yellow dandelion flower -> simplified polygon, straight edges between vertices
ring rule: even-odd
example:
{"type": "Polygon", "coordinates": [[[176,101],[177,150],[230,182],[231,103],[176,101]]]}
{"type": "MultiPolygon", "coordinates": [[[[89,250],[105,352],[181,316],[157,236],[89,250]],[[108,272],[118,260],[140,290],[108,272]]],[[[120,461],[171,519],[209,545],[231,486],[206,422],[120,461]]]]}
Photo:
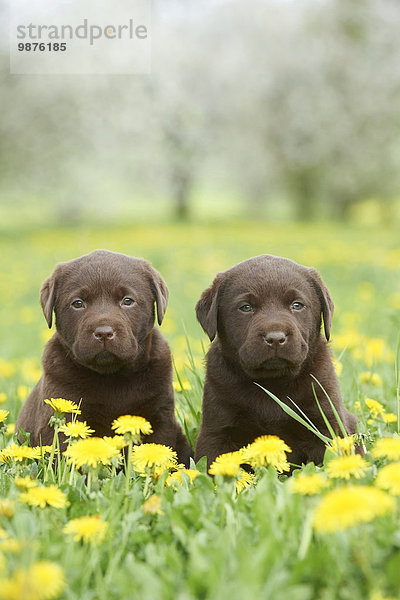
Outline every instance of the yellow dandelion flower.
{"type": "Polygon", "coordinates": [[[304,495],[311,495],[318,494],[324,489],[329,486],[329,483],[323,475],[319,473],[314,473],[308,474],[304,473],[300,473],[290,481],[290,485],[292,492],[304,495]]]}
{"type": "Polygon", "coordinates": [[[374,285],[369,282],[365,281],[363,281],[358,285],[357,290],[357,294],[360,298],[362,300],[366,302],[368,302],[373,299],[373,298],[375,294],[375,289],[374,285]]]}
{"type": "Polygon", "coordinates": [[[47,487],[40,487],[32,488],[26,492],[20,493],[19,500],[31,506],[37,506],[44,509],[47,506],[51,506],[55,508],[62,508],[66,507],[68,503],[66,495],[55,485],[51,485],[47,487]]]}
{"type": "Polygon", "coordinates": [[[5,377],[3,378],[8,378],[12,377],[15,373],[16,372],[16,368],[12,362],[11,361],[7,361],[4,359],[0,358],[0,376],[5,377]]]}
{"type": "Polygon", "coordinates": [[[171,315],[167,315],[163,320],[161,330],[162,328],[163,333],[168,334],[173,332],[176,330],[176,326],[175,322],[171,319],[171,315]]]}
{"type": "Polygon", "coordinates": [[[28,476],[24,476],[26,477],[16,477],[14,480],[15,485],[20,489],[30,489],[38,486],[38,484],[37,480],[32,479],[28,476]]]}
{"type": "Polygon", "coordinates": [[[6,431],[6,434],[9,435],[13,435],[15,432],[15,424],[8,424],[6,431]]]}
{"type": "Polygon", "coordinates": [[[343,371],[343,364],[339,361],[335,362],[334,360],[334,365],[335,373],[339,378],[343,371]]]}
{"type": "Polygon", "coordinates": [[[181,382],[177,381],[174,380],[173,383],[174,390],[178,392],[187,391],[192,389],[192,387],[189,381],[187,380],[182,380],[181,378],[181,382]]]}
{"type": "Polygon", "coordinates": [[[166,481],[166,485],[175,487],[179,484],[182,484],[182,475],[184,472],[189,478],[191,484],[194,480],[200,473],[197,469],[181,468],[174,472],[169,475],[166,481]]]}
{"type": "Polygon", "coordinates": [[[51,406],[55,412],[63,414],[68,413],[77,414],[81,414],[81,411],[77,404],[71,401],[60,398],[56,399],[53,398],[49,399],[44,399],[45,403],[51,406]]]}
{"type": "Polygon", "coordinates": [[[49,561],[39,561],[31,566],[28,571],[28,576],[34,587],[36,589],[41,600],[51,600],[57,598],[61,593],[65,587],[65,577],[63,569],[58,565],[49,561]]]}
{"type": "Polygon", "coordinates": [[[89,437],[95,431],[90,428],[85,421],[83,422],[75,420],[76,421],[69,422],[59,428],[59,431],[63,433],[68,437],[77,438],[81,438],[83,439],[89,437]]]}
{"type": "Polygon", "coordinates": [[[164,445],[152,443],[146,443],[134,447],[132,453],[132,463],[135,470],[139,472],[145,472],[147,468],[152,469],[155,467],[170,468],[176,467],[177,462],[177,454],[169,447],[164,445]]]}
{"type": "Polygon", "coordinates": [[[359,345],[361,336],[358,330],[354,327],[348,327],[345,332],[335,334],[333,339],[333,343],[336,348],[341,349],[348,347],[352,349],[359,345]]]}
{"type": "Polygon", "coordinates": [[[2,554],[0,554],[0,590],[2,586],[2,582],[1,575],[6,572],[6,559],[4,555],[2,554]]]}
{"type": "Polygon", "coordinates": [[[378,487],[386,490],[390,493],[394,495],[400,495],[400,462],[395,462],[385,466],[379,471],[375,482],[378,487]]]}
{"type": "Polygon", "coordinates": [[[104,436],[102,439],[107,443],[111,445],[120,451],[123,447],[127,446],[130,443],[121,435],[117,435],[113,436],[104,436]]]}
{"type": "Polygon", "coordinates": [[[74,536],[74,541],[82,541],[86,543],[98,544],[102,542],[108,528],[108,523],[102,520],[99,515],[95,515],[91,516],[85,516],[74,519],[68,522],[63,529],[64,533],[74,536]]]}
{"type": "Polygon", "coordinates": [[[59,597],[65,586],[65,577],[64,572],[61,567],[56,564],[49,561],[40,561],[32,565],[27,569],[17,569],[14,573],[11,578],[0,580],[0,597],[4,600],[54,600],[59,597]]]}
{"type": "Polygon", "coordinates": [[[240,465],[244,462],[243,458],[243,454],[241,450],[232,452],[222,454],[216,457],[215,461],[210,465],[209,470],[209,474],[214,475],[219,475],[231,477],[235,477],[239,475],[240,469],[240,465]]]}
{"type": "MultiPolygon", "coordinates": [[[[400,309],[400,292],[395,292],[391,294],[390,295],[388,298],[390,306],[397,309],[400,309]]],[[[395,268],[397,268],[396,265],[395,268]]]]}
{"type": "MultiPolygon", "coordinates": [[[[4,539],[0,541],[0,552],[10,553],[14,554],[18,554],[22,551],[23,545],[23,544],[20,540],[13,538],[7,537],[9,538],[4,539]]],[[[1,595],[1,590],[0,593],[1,595]]]]}
{"type": "Polygon", "coordinates": [[[356,439],[356,434],[344,437],[335,437],[331,440],[330,445],[327,445],[327,448],[332,452],[337,455],[341,455],[343,454],[347,455],[353,453],[356,439]]]}
{"type": "Polygon", "coordinates": [[[32,448],[28,446],[21,446],[15,443],[12,443],[1,451],[0,452],[0,463],[5,462],[3,463],[14,461],[21,462],[26,459],[33,460],[39,459],[41,455],[39,450],[36,448],[32,448]]]}
{"type": "Polygon", "coordinates": [[[120,453],[116,447],[107,442],[103,439],[98,437],[91,437],[93,438],[80,439],[68,447],[64,453],[70,463],[74,463],[77,469],[85,465],[96,468],[100,463],[104,465],[110,464],[112,459],[116,459],[120,457],[120,453]]]}
{"type": "Polygon", "coordinates": [[[154,494],[148,498],[144,503],[142,508],[144,513],[149,514],[163,514],[163,511],[161,509],[161,499],[158,495],[154,494]]]}
{"type": "Polygon", "coordinates": [[[379,402],[375,400],[370,398],[366,398],[365,400],[365,404],[366,404],[373,418],[376,418],[380,416],[383,416],[385,412],[383,405],[379,402]]]}
{"type": "Polygon", "coordinates": [[[386,493],[371,486],[348,486],[335,489],[329,492],[325,495],[316,509],[314,515],[313,523],[316,530],[322,532],[332,532],[346,529],[364,522],[369,522],[378,517],[386,514],[395,508],[395,500],[386,493]]]}
{"type": "Polygon", "coordinates": [[[42,374],[41,368],[40,367],[40,363],[34,359],[25,359],[21,364],[19,370],[25,381],[28,381],[29,383],[33,383],[39,380],[42,374]]]}
{"type": "Polygon", "coordinates": [[[0,404],[4,404],[7,400],[7,394],[3,392],[1,392],[0,395],[0,404]]]}
{"type": "Polygon", "coordinates": [[[365,363],[370,367],[375,363],[384,361],[391,362],[394,357],[392,352],[387,346],[385,341],[380,338],[367,338],[364,343],[363,347],[364,357],[365,363]]]}
{"type": "Polygon", "coordinates": [[[387,597],[382,595],[381,592],[377,591],[373,591],[370,597],[370,600],[397,600],[393,597],[387,597]]]}
{"type": "Polygon", "coordinates": [[[386,413],[382,415],[384,422],[388,424],[397,422],[397,415],[393,413],[386,413]]]}
{"type": "MultiPolygon", "coordinates": [[[[9,578],[0,578],[0,598],[3,600],[23,600],[24,596],[23,584],[18,583],[15,576],[15,579],[9,578]]],[[[26,594],[24,598],[27,598],[26,594]]],[[[2,558],[1,554],[0,558],[2,558]]]]}
{"type": "Polygon", "coordinates": [[[43,343],[45,343],[49,341],[52,337],[54,335],[54,331],[47,328],[45,329],[43,329],[40,333],[40,337],[43,343]]]}
{"type": "Polygon", "coordinates": [[[360,401],[356,401],[353,406],[356,411],[360,411],[361,409],[361,405],[360,401]]]}
{"type": "Polygon", "coordinates": [[[153,431],[152,427],[148,420],[142,417],[138,416],[127,415],[123,415],[113,421],[112,425],[112,429],[118,434],[130,434],[134,436],[140,436],[140,434],[148,435],[154,432],[153,431]]]}
{"type": "Polygon", "coordinates": [[[366,371],[368,372],[363,372],[359,374],[358,379],[359,383],[363,384],[364,383],[369,383],[374,386],[377,387],[382,387],[383,383],[383,381],[380,375],[376,373],[370,372],[372,371],[366,371]]]}
{"type": "Polygon", "coordinates": [[[16,390],[18,399],[22,402],[25,401],[30,392],[30,388],[28,386],[24,385],[18,385],[16,390]]]}
{"type": "Polygon", "coordinates": [[[290,471],[290,466],[287,461],[286,452],[292,452],[291,448],[281,439],[277,436],[273,435],[265,435],[257,438],[249,445],[243,449],[244,462],[248,463],[254,467],[271,465],[280,472],[286,471],[290,471]]]}
{"type": "Polygon", "coordinates": [[[389,437],[385,437],[380,439],[376,441],[371,451],[373,458],[387,458],[390,460],[400,460],[400,438],[389,437]]]}
{"type": "Polygon", "coordinates": [[[337,457],[330,460],[326,466],[326,472],[329,478],[339,478],[348,480],[352,477],[358,479],[364,476],[366,470],[369,466],[369,463],[363,459],[361,455],[357,454],[347,455],[337,457]]]}
{"type": "Polygon", "coordinates": [[[4,409],[0,409],[0,423],[4,422],[9,414],[9,411],[4,409]]]}
{"type": "Polygon", "coordinates": [[[58,453],[58,449],[56,448],[53,449],[53,446],[49,445],[44,445],[42,446],[38,446],[34,448],[38,451],[39,451],[40,455],[48,453],[49,454],[52,452],[58,453]]]}
{"type": "Polygon", "coordinates": [[[237,493],[239,493],[251,486],[255,481],[255,475],[251,473],[249,473],[243,469],[240,469],[239,472],[238,477],[236,481],[236,489],[237,493]]]}
{"type": "Polygon", "coordinates": [[[15,502],[9,499],[0,499],[0,516],[7,517],[5,518],[10,518],[14,515],[14,510],[15,502]]]}
{"type": "MultiPolygon", "coordinates": [[[[148,471],[135,471],[142,477],[147,477],[149,476],[154,479],[159,479],[164,473],[165,469],[164,467],[156,466],[151,469],[151,471],[147,470],[148,471]]],[[[170,468],[175,468],[179,465],[174,464],[174,466],[170,468]]]]}

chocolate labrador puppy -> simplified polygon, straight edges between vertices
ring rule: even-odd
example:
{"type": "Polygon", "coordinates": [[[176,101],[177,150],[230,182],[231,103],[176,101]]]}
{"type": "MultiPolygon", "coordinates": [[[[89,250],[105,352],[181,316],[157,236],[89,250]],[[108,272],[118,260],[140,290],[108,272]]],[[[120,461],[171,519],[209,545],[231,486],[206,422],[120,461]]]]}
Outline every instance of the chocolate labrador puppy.
{"type": "Polygon", "coordinates": [[[329,434],[315,400],[312,388],[313,383],[320,403],[334,430],[339,433],[339,428],[326,396],[312,378],[312,374],[327,392],[349,434],[355,433],[356,418],[344,407],[327,343],[329,336],[334,305],[328,290],[316,271],[286,259],[269,255],[261,255],[245,261],[218,275],[210,287],[204,291],[196,306],[197,318],[205,331],[213,342],[208,353],[204,393],[202,422],[195,453],[196,461],[206,454],[209,465],[220,454],[236,450],[250,443],[259,435],[270,434],[280,436],[293,450],[288,456],[290,462],[298,465],[309,461],[322,462],[325,448],[323,442],[307,429],[285,413],[281,407],[254,382],[261,385],[295,410],[292,399],[323,434],[329,434]],[[321,313],[323,318],[325,336],[321,334],[321,313]]]}
{"type": "Polygon", "coordinates": [[[149,420],[154,432],[143,441],[165,444],[176,450],[180,461],[188,465],[191,449],[174,415],[174,397],[172,383],[172,362],[168,344],[154,325],[156,303],[158,324],[161,324],[167,305],[168,289],[160,274],[145,260],[103,250],[97,250],[87,255],[57,265],[53,273],[42,285],[40,300],[47,323],[51,328],[53,311],[56,319],[56,332],[45,347],[42,361],[44,373],[20,411],[17,424],[30,434],[31,445],[52,444],[53,431],[48,424],[53,411],[43,400],[47,398],[64,398],[81,404],[80,420],[85,420],[98,436],[112,435],[111,424],[115,418],[127,414],[142,416],[149,420]]]}

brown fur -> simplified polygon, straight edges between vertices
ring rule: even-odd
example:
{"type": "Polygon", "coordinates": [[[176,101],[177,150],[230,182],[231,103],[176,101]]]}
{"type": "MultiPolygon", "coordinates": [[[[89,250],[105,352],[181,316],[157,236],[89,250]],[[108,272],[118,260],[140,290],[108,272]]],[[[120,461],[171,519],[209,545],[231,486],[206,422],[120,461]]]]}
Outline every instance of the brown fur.
{"type": "Polygon", "coordinates": [[[81,404],[82,414],[77,418],[88,423],[97,436],[112,435],[111,422],[121,415],[130,414],[144,417],[150,421],[154,432],[142,441],[167,444],[178,452],[179,460],[188,464],[191,453],[190,447],[174,415],[174,397],[172,383],[172,362],[168,344],[154,325],[156,302],[158,323],[161,324],[167,305],[168,289],[160,275],[147,261],[99,249],[89,254],[58,265],[53,273],[44,283],[41,290],[41,305],[50,328],[54,309],[57,331],[46,345],[43,356],[43,375],[29,396],[19,414],[17,425],[31,434],[30,441],[32,445],[52,443],[53,431],[48,424],[53,411],[43,400],[47,398],[64,398],[81,404]],[[79,298],[85,304],[80,309],[71,305],[79,298]],[[133,298],[133,305],[124,305],[123,298],[133,298]]]}
{"type": "MultiPolygon", "coordinates": [[[[198,320],[213,342],[207,355],[207,366],[204,393],[202,423],[195,450],[196,461],[206,454],[209,465],[220,454],[236,450],[252,442],[258,436],[268,434],[280,436],[293,450],[288,456],[289,461],[296,464],[312,461],[321,463],[324,453],[324,443],[283,411],[279,405],[253,382],[258,383],[294,409],[288,398],[292,399],[324,435],[328,432],[313,396],[311,374],[321,383],[335,406],[349,434],[355,432],[356,418],[344,407],[327,342],[329,336],[334,305],[328,290],[315,270],[297,264],[287,259],[266,255],[262,255],[245,261],[218,275],[211,286],[204,291],[196,307],[198,320]],[[322,313],[325,337],[320,333],[322,313]],[[293,304],[297,301],[305,306],[293,304]]],[[[340,432],[328,401],[316,383],[315,389],[322,407],[334,430],[340,432]]]]}

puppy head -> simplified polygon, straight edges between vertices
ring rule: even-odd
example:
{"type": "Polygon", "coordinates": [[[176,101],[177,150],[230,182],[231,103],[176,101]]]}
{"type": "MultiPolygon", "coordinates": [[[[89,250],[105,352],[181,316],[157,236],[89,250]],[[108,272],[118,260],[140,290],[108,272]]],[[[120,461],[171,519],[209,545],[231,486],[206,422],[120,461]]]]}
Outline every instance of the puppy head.
{"type": "Polygon", "coordinates": [[[110,373],[115,372],[125,365],[133,365],[143,352],[146,338],[154,326],[155,313],[154,304],[156,304],[158,324],[161,324],[165,313],[168,297],[168,288],[160,275],[147,261],[104,250],[97,250],[89,254],[58,265],[52,274],[43,284],[41,289],[40,300],[47,323],[51,328],[53,309],[55,313],[57,331],[70,351],[73,360],[82,365],[100,373],[110,373]]]}
{"type": "Polygon", "coordinates": [[[287,259],[266,255],[262,255],[243,262],[217,276],[211,286],[204,291],[196,306],[197,318],[212,341],[218,333],[223,353],[236,361],[250,378],[259,380],[269,378],[294,377],[300,373],[303,364],[320,335],[321,318],[323,314],[325,335],[328,340],[334,305],[328,290],[315,270],[297,264],[287,259]]]}

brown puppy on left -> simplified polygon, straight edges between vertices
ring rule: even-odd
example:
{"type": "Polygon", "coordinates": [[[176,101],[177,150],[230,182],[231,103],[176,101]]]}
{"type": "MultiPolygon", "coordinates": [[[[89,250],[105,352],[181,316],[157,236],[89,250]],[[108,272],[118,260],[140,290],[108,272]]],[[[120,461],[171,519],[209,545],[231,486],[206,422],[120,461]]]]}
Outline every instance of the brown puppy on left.
{"type": "Polygon", "coordinates": [[[46,345],[43,356],[43,374],[20,411],[16,424],[31,434],[30,441],[31,445],[52,444],[53,432],[48,423],[53,411],[43,400],[49,398],[64,398],[80,404],[81,412],[79,419],[88,423],[97,436],[112,435],[111,425],[113,420],[122,415],[129,414],[145,417],[152,424],[153,434],[145,437],[144,441],[165,444],[177,451],[180,462],[187,464],[192,454],[191,449],[175,417],[171,356],[168,344],[154,324],[156,303],[158,324],[162,322],[167,305],[168,289],[160,274],[145,260],[104,250],[97,250],[87,255],[57,265],[53,273],[42,285],[40,300],[47,323],[51,328],[53,309],[56,317],[56,332],[46,345]]]}

